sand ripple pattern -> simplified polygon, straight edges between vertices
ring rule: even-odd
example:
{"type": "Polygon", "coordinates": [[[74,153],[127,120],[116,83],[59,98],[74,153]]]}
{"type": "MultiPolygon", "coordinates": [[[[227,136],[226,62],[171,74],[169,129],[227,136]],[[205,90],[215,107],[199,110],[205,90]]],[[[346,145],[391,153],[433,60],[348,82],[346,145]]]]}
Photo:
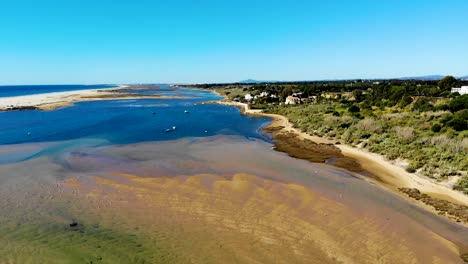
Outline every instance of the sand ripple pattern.
{"type": "Polygon", "coordinates": [[[407,227],[402,229],[398,220],[384,222],[371,214],[362,214],[352,211],[335,200],[328,199],[303,186],[296,184],[281,183],[246,174],[237,174],[228,179],[220,176],[207,174],[188,176],[145,178],[129,174],[113,173],[112,177],[84,177],[65,180],[64,186],[85,202],[90,203],[105,219],[100,220],[105,223],[113,219],[128,228],[143,228],[142,234],[155,240],[143,246],[150,248],[159,242],[172,253],[165,261],[184,263],[461,263],[460,259],[452,246],[433,233],[411,222],[405,223],[407,227]],[[425,241],[423,246],[418,241],[425,241]]]}

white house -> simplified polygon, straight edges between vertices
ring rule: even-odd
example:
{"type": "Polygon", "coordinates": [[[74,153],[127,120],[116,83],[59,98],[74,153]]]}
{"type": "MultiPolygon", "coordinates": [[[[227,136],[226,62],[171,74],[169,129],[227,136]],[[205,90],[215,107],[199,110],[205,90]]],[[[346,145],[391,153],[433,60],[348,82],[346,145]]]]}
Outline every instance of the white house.
{"type": "Polygon", "coordinates": [[[265,92],[260,93],[260,97],[264,97],[268,96],[268,93],[264,91],[265,92]]]}
{"type": "Polygon", "coordinates": [[[301,99],[297,97],[292,96],[288,96],[286,99],[285,104],[288,105],[300,104],[301,103],[301,99]]]}
{"type": "Polygon", "coordinates": [[[463,86],[460,88],[452,88],[451,91],[453,93],[457,92],[461,95],[468,94],[468,86],[463,86]]]}
{"type": "Polygon", "coordinates": [[[253,99],[252,95],[251,94],[247,94],[244,96],[245,100],[249,101],[253,99]]]}

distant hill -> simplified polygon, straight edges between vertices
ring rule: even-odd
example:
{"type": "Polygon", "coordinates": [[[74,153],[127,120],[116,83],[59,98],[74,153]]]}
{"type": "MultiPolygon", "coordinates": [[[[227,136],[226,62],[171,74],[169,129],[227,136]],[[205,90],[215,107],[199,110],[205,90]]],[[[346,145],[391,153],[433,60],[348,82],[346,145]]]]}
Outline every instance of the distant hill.
{"type": "MultiPolygon", "coordinates": [[[[393,78],[374,78],[369,80],[392,80],[390,79],[397,80],[412,80],[433,81],[437,81],[442,79],[447,75],[428,75],[424,76],[403,77],[393,78]]],[[[250,84],[269,83],[274,83],[281,82],[283,81],[269,80],[262,80],[246,79],[248,80],[243,80],[238,82],[238,83],[243,84],[250,84]]],[[[316,81],[345,81],[348,79],[330,79],[328,80],[313,80],[316,81]]],[[[461,76],[455,78],[468,80],[468,75],[464,76],[461,76]]],[[[302,82],[300,81],[295,81],[298,82],[302,82]]],[[[350,79],[348,80],[352,80],[354,79],[350,79]]],[[[305,80],[301,80],[304,81],[305,83],[305,80]]],[[[310,81],[312,80],[307,80],[310,81]]]]}
{"type": "Polygon", "coordinates": [[[424,76],[406,77],[397,78],[395,79],[406,80],[439,80],[445,77],[444,75],[426,75],[428,76],[424,76]]]}
{"type": "MultiPolygon", "coordinates": [[[[440,80],[447,76],[444,75],[429,75],[425,76],[409,77],[398,78],[398,79],[403,80],[440,80]]],[[[456,78],[461,79],[468,79],[468,75],[464,76],[455,76],[456,78]]]]}
{"type": "Polygon", "coordinates": [[[261,83],[272,83],[279,82],[281,81],[267,80],[260,80],[246,79],[248,80],[244,80],[237,82],[239,83],[244,84],[261,83]]]}

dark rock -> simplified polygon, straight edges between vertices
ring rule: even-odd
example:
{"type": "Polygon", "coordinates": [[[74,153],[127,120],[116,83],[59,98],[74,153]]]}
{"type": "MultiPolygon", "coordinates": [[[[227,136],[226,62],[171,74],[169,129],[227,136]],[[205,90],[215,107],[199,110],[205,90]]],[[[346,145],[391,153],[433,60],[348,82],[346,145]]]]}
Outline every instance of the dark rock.
{"type": "Polygon", "coordinates": [[[466,263],[468,263],[468,253],[461,255],[462,260],[466,263]]]}
{"type": "Polygon", "coordinates": [[[398,188],[399,191],[406,194],[410,197],[414,199],[418,200],[428,205],[433,207],[440,215],[447,215],[453,217],[455,221],[468,223],[468,206],[458,204],[438,198],[432,197],[428,194],[422,193],[417,189],[413,188],[398,188]]]}

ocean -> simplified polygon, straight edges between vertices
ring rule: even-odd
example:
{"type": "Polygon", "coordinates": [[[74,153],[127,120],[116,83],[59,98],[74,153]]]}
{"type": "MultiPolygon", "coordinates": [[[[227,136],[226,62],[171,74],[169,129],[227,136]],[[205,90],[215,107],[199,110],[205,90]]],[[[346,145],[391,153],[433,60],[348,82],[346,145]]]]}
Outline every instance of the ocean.
{"type": "Polygon", "coordinates": [[[25,95],[42,94],[46,93],[72,91],[92,89],[99,89],[119,87],[116,85],[104,84],[102,85],[22,85],[4,86],[0,85],[0,97],[22,96],[25,95]]]}

